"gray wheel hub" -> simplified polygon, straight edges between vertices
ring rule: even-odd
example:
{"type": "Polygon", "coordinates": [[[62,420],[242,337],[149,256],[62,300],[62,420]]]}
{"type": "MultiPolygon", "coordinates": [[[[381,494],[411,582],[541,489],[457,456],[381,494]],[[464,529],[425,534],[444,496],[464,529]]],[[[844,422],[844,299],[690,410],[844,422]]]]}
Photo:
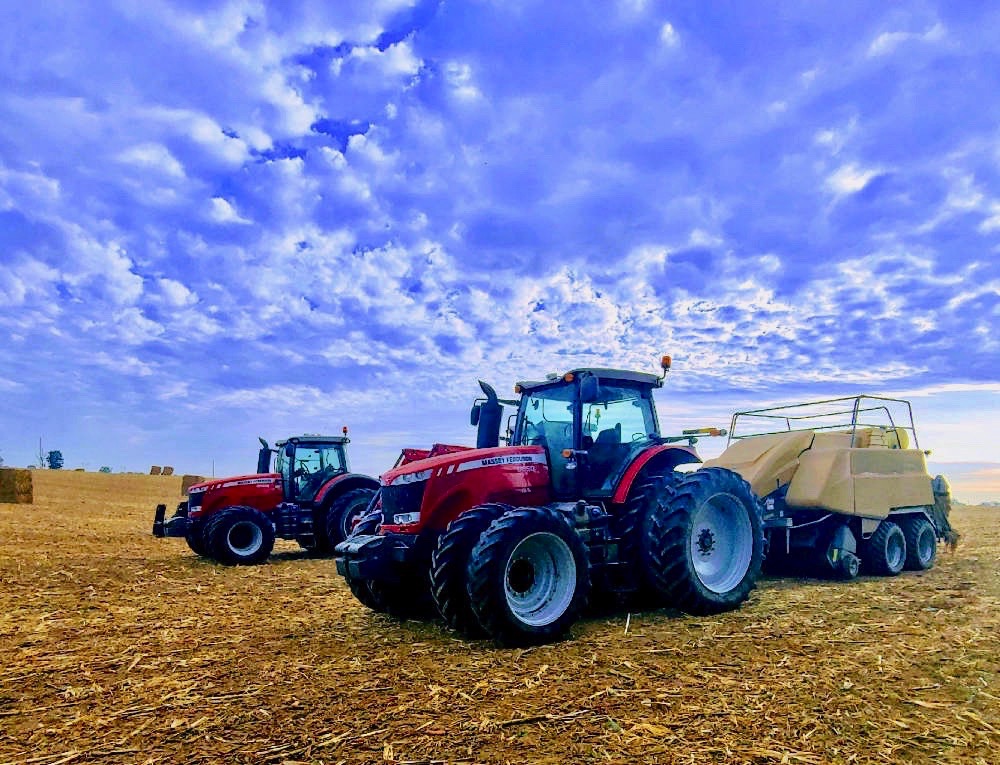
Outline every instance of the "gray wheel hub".
{"type": "Polygon", "coordinates": [[[885,554],[886,562],[891,570],[896,571],[902,567],[905,556],[905,540],[902,533],[894,533],[889,535],[886,544],[885,554]]]}
{"type": "Polygon", "coordinates": [[[515,546],[507,562],[504,579],[504,590],[507,606],[515,617],[524,624],[538,627],[550,624],[562,616],[571,605],[576,589],[577,568],[571,549],[566,542],[557,535],[547,532],[538,532],[527,536],[515,546]]]}
{"type": "Polygon", "coordinates": [[[241,520],[234,524],[229,530],[226,536],[226,543],[229,549],[236,555],[245,556],[253,555],[263,546],[263,534],[259,526],[251,521],[241,520]]]}
{"type": "Polygon", "coordinates": [[[699,506],[692,519],[690,543],[690,555],[696,573],[702,585],[712,592],[723,594],[729,592],[741,582],[749,570],[753,554],[754,540],[751,521],[743,504],[727,493],[718,493],[710,497],[699,506]]]}
{"type": "Polygon", "coordinates": [[[929,526],[924,526],[917,539],[917,551],[919,559],[925,565],[933,559],[936,547],[936,539],[934,530],[929,526]]]}

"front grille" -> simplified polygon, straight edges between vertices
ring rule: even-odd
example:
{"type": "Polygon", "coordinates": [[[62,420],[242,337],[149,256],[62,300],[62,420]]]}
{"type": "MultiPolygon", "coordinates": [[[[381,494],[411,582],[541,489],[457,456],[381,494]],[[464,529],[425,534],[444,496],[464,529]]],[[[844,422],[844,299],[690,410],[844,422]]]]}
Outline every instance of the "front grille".
{"type": "Polygon", "coordinates": [[[189,493],[188,498],[188,505],[189,511],[200,509],[205,495],[204,491],[193,493],[189,493]]]}
{"type": "Polygon", "coordinates": [[[397,485],[382,486],[380,490],[382,503],[383,517],[383,523],[393,525],[393,519],[396,514],[419,511],[427,484],[426,480],[409,483],[405,483],[397,485]]]}

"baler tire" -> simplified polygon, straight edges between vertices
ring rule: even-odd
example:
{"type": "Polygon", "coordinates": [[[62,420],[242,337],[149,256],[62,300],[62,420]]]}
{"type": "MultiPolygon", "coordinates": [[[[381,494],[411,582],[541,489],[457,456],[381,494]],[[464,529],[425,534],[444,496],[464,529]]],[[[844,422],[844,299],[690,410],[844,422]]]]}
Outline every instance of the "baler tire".
{"type": "Polygon", "coordinates": [[[449,627],[464,636],[469,638],[484,637],[485,634],[471,605],[468,587],[468,570],[471,552],[490,524],[505,513],[513,509],[509,504],[489,503],[474,507],[462,513],[449,524],[445,532],[439,537],[432,555],[429,575],[431,595],[441,617],[449,627]]]}
{"type": "Polygon", "coordinates": [[[269,519],[256,508],[242,506],[233,506],[217,512],[206,522],[205,531],[206,547],[214,559],[225,565],[256,565],[265,562],[272,551],[275,540],[274,529],[269,519]],[[238,529],[241,533],[248,532],[252,535],[244,547],[237,547],[231,534],[238,529]]]}
{"type": "Polygon", "coordinates": [[[759,577],[763,558],[764,538],[759,503],[748,483],[738,474],[725,468],[704,468],[683,475],[675,484],[673,494],[660,510],[651,514],[644,538],[644,564],[648,567],[647,575],[667,604],[692,615],[711,615],[735,609],[747,600],[759,577]]]}
{"type": "Polygon", "coordinates": [[[899,525],[887,519],[882,521],[865,545],[865,554],[863,560],[869,572],[881,576],[896,576],[903,570],[907,556],[905,535],[899,525]]]}
{"type": "Polygon", "coordinates": [[[899,524],[904,534],[906,545],[906,557],[903,569],[915,571],[928,570],[934,566],[937,554],[937,536],[933,525],[924,517],[917,515],[901,518],[899,524]]]}
{"type": "Polygon", "coordinates": [[[672,495],[676,484],[683,474],[676,471],[671,471],[665,474],[652,474],[639,481],[631,487],[623,511],[620,515],[612,517],[610,525],[611,535],[619,539],[619,560],[632,575],[634,588],[632,598],[636,605],[658,607],[662,598],[647,575],[649,569],[644,560],[644,546],[643,541],[655,509],[667,503],[672,495]]]}
{"type": "Polygon", "coordinates": [[[350,536],[355,526],[354,519],[361,519],[375,494],[375,490],[368,488],[358,488],[344,493],[330,504],[322,516],[324,527],[324,547],[321,552],[329,553],[341,542],[350,536]]]}
{"type": "Polygon", "coordinates": [[[560,511],[546,507],[523,507],[510,510],[493,522],[481,536],[471,553],[468,571],[468,589],[472,609],[485,633],[501,646],[525,646],[550,642],[564,635],[586,607],[591,585],[588,553],[581,538],[560,511]]]}

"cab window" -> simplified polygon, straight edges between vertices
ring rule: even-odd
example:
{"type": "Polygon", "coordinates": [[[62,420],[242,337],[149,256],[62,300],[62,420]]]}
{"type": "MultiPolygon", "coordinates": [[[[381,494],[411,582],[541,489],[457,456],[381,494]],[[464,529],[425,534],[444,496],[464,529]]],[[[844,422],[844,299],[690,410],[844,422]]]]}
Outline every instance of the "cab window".
{"type": "Polygon", "coordinates": [[[339,444],[304,446],[298,445],[295,450],[292,475],[295,482],[297,498],[302,501],[312,500],[320,488],[331,478],[345,469],[339,444]]]}

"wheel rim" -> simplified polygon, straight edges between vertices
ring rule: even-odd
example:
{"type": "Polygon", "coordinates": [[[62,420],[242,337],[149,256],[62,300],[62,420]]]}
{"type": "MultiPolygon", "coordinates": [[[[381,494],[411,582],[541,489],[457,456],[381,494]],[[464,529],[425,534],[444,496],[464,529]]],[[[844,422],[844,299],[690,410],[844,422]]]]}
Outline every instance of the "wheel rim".
{"type": "Polygon", "coordinates": [[[504,586],[507,605],[514,616],[520,621],[531,626],[545,626],[555,621],[569,608],[576,590],[576,564],[571,550],[566,542],[557,535],[545,531],[528,535],[516,545],[509,558],[505,571],[504,586]]]}
{"type": "Polygon", "coordinates": [[[924,526],[917,539],[917,551],[921,563],[925,564],[931,561],[934,556],[936,545],[936,539],[934,531],[928,526],[924,526]]]}
{"type": "Polygon", "coordinates": [[[886,544],[886,562],[890,570],[896,570],[902,567],[905,557],[905,540],[901,531],[889,534],[886,544]]]}
{"type": "Polygon", "coordinates": [[[227,545],[233,553],[242,556],[253,555],[263,546],[263,534],[258,525],[250,521],[238,521],[229,530],[226,537],[227,545]]]}
{"type": "Polygon", "coordinates": [[[355,527],[356,523],[363,515],[367,505],[358,504],[346,510],[343,515],[341,522],[341,538],[345,539],[350,536],[355,527]]]}
{"type": "Polygon", "coordinates": [[[729,592],[741,582],[748,571],[752,560],[754,540],[752,527],[749,516],[743,504],[730,495],[720,493],[709,498],[699,506],[692,519],[690,545],[690,554],[696,574],[704,587],[713,592],[721,594],[729,592]]]}

